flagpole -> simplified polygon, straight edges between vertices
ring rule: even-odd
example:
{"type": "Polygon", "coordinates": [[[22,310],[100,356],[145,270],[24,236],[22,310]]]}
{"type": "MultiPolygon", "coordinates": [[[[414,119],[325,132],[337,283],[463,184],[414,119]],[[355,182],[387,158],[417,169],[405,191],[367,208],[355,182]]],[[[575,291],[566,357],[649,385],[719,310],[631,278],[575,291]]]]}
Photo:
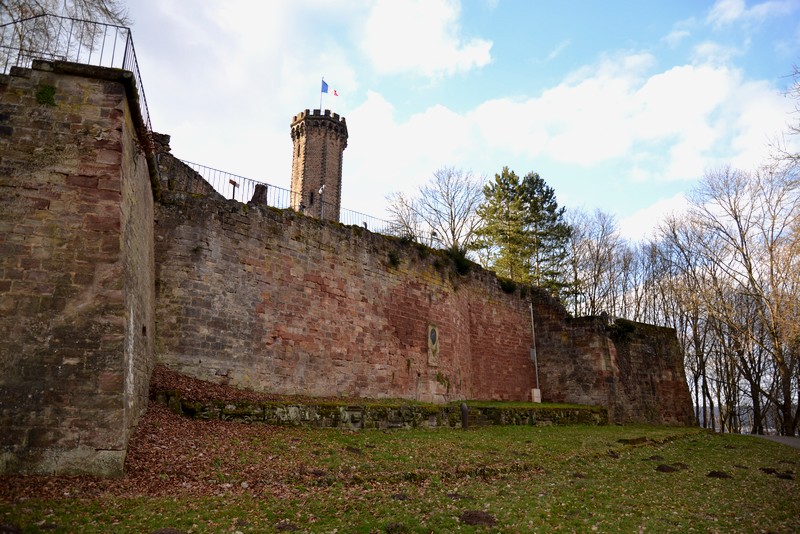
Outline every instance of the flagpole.
{"type": "MultiPolygon", "coordinates": [[[[320,103],[319,108],[321,113],[322,107],[322,98],[323,93],[322,89],[322,85],[321,83],[320,90],[320,103]]],[[[324,75],[322,78],[322,83],[324,83],[324,75]]]]}

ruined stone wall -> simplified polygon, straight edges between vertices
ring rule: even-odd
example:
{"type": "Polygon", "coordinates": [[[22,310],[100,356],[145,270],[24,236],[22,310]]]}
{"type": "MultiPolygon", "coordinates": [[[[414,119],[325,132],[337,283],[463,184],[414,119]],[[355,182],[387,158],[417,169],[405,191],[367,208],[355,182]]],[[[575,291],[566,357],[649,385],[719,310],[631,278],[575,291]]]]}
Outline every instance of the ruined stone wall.
{"type": "Polygon", "coordinates": [[[529,400],[537,383],[532,357],[531,305],[535,324],[540,383],[543,401],[607,406],[611,420],[680,423],[691,423],[691,404],[674,332],[653,327],[638,329],[638,335],[612,338],[618,331],[601,318],[571,318],[560,304],[540,289],[504,291],[494,275],[475,266],[463,275],[445,253],[364,231],[279,210],[220,199],[167,191],[156,215],[159,357],[172,368],[195,377],[268,392],[313,396],[392,397],[437,402],[460,399],[529,400]],[[440,342],[438,361],[431,361],[428,352],[428,325],[437,326],[440,342]]]}
{"type": "Polygon", "coordinates": [[[156,213],[159,357],[175,369],[194,376],[248,388],[286,394],[385,398],[398,397],[437,401],[470,396],[469,291],[458,290],[450,279],[451,269],[442,256],[419,258],[419,250],[372,233],[269,208],[243,206],[237,202],[166,194],[156,213]],[[428,364],[428,324],[437,326],[440,336],[440,360],[437,366],[428,364]]]}
{"type": "Polygon", "coordinates": [[[692,405],[685,374],[683,359],[674,329],[622,320],[617,320],[610,334],[613,341],[610,345],[613,360],[620,374],[612,404],[613,410],[621,420],[645,422],[657,419],[667,424],[680,424],[693,420],[692,405]]]}
{"type": "Polygon", "coordinates": [[[325,396],[417,399],[436,402],[461,399],[527,400],[537,383],[530,354],[532,302],[543,401],[607,405],[611,421],[691,423],[691,403],[674,331],[630,323],[611,328],[600,318],[570,319],[563,307],[540,290],[504,292],[494,275],[476,267],[464,274],[443,252],[290,212],[227,201],[168,154],[161,158],[163,200],[154,207],[146,158],[137,146],[135,92],[129,77],[120,71],[40,61],[31,69],[15,69],[0,82],[0,472],[120,474],[129,436],[146,403],[154,353],[173,368],[199,378],[276,393],[325,396]],[[439,353],[429,354],[429,328],[439,332],[439,353]]]}
{"type": "Polygon", "coordinates": [[[0,472],[121,474],[129,435],[147,401],[148,382],[153,363],[154,315],[153,244],[152,228],[153,202],[146,160],[136,146],[136,134],[129,107],[131,83],[117,71],[72,65],[37,62],[32,69],[15,69],[0,79],[0,350],[0,472]]]}
{"type": "Polygon", "coordinates": [[[553,402],[603,405],[609,407],[609,417],[613,420],[619,420],[613,409],[614,389],[619,377],[611,357],[609,345],[611,341],[606,333],[607,325],[604,319],[588,317],[575,319],[568,316],[565,310],[558,306],[546,307],[542,301],[547,295],[539,297],[540,321],[537,321],[537,351],[539,362],[539,372],[541,387],[544,395],[553,402]]]}

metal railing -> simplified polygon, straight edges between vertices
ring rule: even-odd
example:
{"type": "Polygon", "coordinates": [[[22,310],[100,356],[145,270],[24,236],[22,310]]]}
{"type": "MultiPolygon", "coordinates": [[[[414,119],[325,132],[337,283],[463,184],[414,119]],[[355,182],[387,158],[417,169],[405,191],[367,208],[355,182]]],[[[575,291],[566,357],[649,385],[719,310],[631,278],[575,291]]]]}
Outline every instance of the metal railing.
{"type": "MultiPolygon", "coordinates": [[[[179,160],[201,176],[223,197],[245,203],[253,201],[266,204],[271,207],[282,209],[293,208],[301,204],[300,193],[249,178],[184,160],[179,160]]],[[[356,225],[361,226],[373,232],[388,235],[397,235],[396,225],[388,221],[356,211],[340,208],[339,217],[339,222],[346,225],[356,225]]],[[[336,205],[325,202],[326,209],[334,210],[336,205]]]]}
{"type": "MultiPolygon", "coordinates": [[[[8,73],[13,66],[29,68],[34,60],[61,61],[124,70],[132,73],[138,93],[139,107],[146,130],[152,133],[152,126],[130,27],[47,14],[41,14],[0,25],[0,73],[8,73]]],[[[302,205],[299,193],[199,164],[182,161],[200,175],[221,195],[245,203],[251,202],[259,185],[257,201],[277,208],[284,209],[302,205]]],[[[342,224],[363,226],[373,232],[391,235],[398,234],[396,225],[388,221],[352,210],[340,208],[339,219],[342,224]]],[[[335,204],[324,202],[324,209],[335,210],[335,204]]]]}
{"type": "Polygon", "coordinates": [[[12,66],[29,68],[34,60],[61,61],[125,70],[133,74],[138,95],[139,105],[143,121],[148,132],[153,131],[130,28],[117,25],[71,18],[48,14],[42,14],[0,25],[0,73],[8,73],[12,66]]]}

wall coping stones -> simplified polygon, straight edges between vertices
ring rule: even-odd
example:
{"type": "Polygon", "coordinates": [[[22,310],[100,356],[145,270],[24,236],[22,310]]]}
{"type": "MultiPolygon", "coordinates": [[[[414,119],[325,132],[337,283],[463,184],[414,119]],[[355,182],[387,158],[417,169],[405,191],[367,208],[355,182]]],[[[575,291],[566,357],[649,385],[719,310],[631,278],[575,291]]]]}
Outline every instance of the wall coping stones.
{"type": "MultiPolygon", "coordinates": [[[[180,392],[163,390],[154,393],[155,401],[166,406],[177,414],[196,419],[207,420],[223,420],[252,423],[320,428],[339,428],[349,430],[371,429],[462,428],[461,403],[455,402],[444,405],[411,402],[403,400],[394,401],[361,399],[358,403],[321,399],[316,402],[310,398],[302,402],[288,401],[268,401],[260,402],[244,401],[206,400],[200,401],[183,398],[180,392]]],[[[600,425],[608,424],[608,413],[606,407],[510,402],[506,403],[498,402],[488,403],[468,402],[468,427],[519,425],[532,426],[567,425],[577,424],[600,425]]]]}

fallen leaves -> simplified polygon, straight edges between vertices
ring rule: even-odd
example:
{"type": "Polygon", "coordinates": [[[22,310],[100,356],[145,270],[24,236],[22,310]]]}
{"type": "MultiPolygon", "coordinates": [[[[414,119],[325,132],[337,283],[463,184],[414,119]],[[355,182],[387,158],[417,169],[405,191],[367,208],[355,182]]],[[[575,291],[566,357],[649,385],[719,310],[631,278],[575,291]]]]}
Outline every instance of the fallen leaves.
{"type": "MultiPolygon", "coordinates": [[[[735,437],[713,435],[699,430],[631,427],[494,427],[466,432],[450,430],[359,431],[283,427],[214,420],[191,420],[152,402],[131,440],[123,478],[7,476],[0,478],[0,522],[16,521],[18,525],[55,524],[62,528],[67,519],[84,518],[85,532],[135,531],[143,517],[162,527],[177,526],[185,532],[350,531],[400,532],[469,530],[468,525],[485,525],[509,532],[547,530],[554,525],[568,531],[609,530],[680,530],[684,527],[724,530],[732,525],[747,530],[756,525],[778,531],[795,517],[798,507],[792,494],[797,482],[772,478],[791,477],[800,457],[793,451],[777,454],[772,444],[737,442],[735,437]],[[710,469],[741,469],[731,482],[718,482],[704,476],[710,469]],[[747,517],[719,515],[716,510],[757,510],[747,517]],[[765,497],[753,508],[746,505],[760,491],[765,497]],[[667,477],[653,472],[654,468],[675,474],[667,477]],[[756,465],[775,465],[755,471],[756,465]]],[[[181,391],[181,397],[234,402],[241,400],[242,391],[195,380],[161,369],[154,374],[154,389],[181,391]]],[[[247,400],[261,402],[269,397],[249,391],[247,400]]]]}

